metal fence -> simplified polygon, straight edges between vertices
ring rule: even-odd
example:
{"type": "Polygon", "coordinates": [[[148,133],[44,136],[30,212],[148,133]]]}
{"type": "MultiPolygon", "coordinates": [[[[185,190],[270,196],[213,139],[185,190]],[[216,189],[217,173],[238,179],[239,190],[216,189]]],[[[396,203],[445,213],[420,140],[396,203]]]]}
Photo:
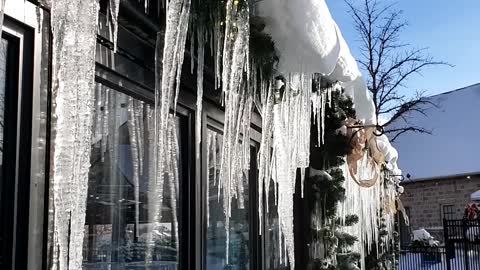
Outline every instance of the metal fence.
{"type": "Polygon", "coordinates": [[[399,270],[414,270],[418,269],[441,270],[448,270],[447,263],[446,252],[445,247],[403,247],[400,252],[399,265],[399,270]]]}
{"type": "Polygon", "coordinates": [[[402,247],[400,252],[399,267],[400,270],[453,270],[480,270],[480,220],[471,221],[467,220],[444,220],[444,233],[445,245],[438,247],[402,247]]]}
{"type": "Polygon", "coordinates": [[[444,220],[444,229],[445,245],[448,265],[449,267],[447,270],[463,269],[468,270],[480,270],[480,220],[444,220]]]}

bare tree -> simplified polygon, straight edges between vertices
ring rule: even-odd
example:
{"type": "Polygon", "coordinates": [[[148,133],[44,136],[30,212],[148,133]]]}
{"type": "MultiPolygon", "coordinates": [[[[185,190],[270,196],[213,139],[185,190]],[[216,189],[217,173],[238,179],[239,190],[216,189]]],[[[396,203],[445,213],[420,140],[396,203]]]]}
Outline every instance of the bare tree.
{"type": "Polygon", "coordinates": [[[394,4],[385,5],[373,0],[365,0],[358,7],[349,0],[345,0],[354,20],[355,28],[361,39],[361,54],[357,62],[368,72],[367,81],[367,86],[372,95],[375,106],[377,120],[384,119],[381,123],[386,133],[393,141],[406,132],[415,132],[431,134],[431,131],[416,125],[409,120],[409,112],[416,112],[426,116],[427,107],[436,106],[430,100],[425,97],[424,92],[418,90],[409,94],[405,84],[411,75],[420,73],[425,67],[439,65],[450,65],[446,62],[437,61],[428,55],[427,48],[416,49],[409,44],[400,41],[400,34],[407,24],[401,17],[402,11],[395,9],[394,4]]]}

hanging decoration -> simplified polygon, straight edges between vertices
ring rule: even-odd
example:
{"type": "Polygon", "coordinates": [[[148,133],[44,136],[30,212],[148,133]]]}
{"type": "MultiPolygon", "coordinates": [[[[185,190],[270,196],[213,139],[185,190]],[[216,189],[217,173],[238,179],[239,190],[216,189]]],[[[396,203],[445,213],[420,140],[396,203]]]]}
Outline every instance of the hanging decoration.
{"type": "Polygon", "coordinates": [[[347,161],[349,169],[349,172],[353,180],[359,185],[366,188],[375,186],[381,175],[381,167],[385,160],[384,156],[378,148],[376,141],[375,131],[375,127],[365,127],[362,122],[354,119],[347,119],[345,124],[347,129],[347,135],[350,139],[350,144],[352,148],[352,152],[347,157],[347,161]]]}

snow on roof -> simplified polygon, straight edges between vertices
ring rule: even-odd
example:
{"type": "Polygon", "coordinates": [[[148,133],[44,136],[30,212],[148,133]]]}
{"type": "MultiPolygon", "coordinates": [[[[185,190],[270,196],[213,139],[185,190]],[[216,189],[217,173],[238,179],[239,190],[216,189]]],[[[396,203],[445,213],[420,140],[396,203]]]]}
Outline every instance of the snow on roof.
{"type": "Polygon", "coordinates": [[[406,133],[398,138],[393,144],[400,154],[399,163],[404,175],[410,174],[412,179],[425,179],[446,176],[472,173],[480,171],[480,162],[479,158],[480,144],[477,140],[480,136],[480,83],[441,94],[429,97],[430,101],[438,105],[438,109],[434,107],[428,108],[426,117],[418,113],[410,113],[408,117],[410,122],[418,126],[431,130],[433,134],[406,133]]]}
{"type": "Polygon", "coordinates": [[[477,191],[471,194],[471,200],[474,201],[480,201],[480,190],[477,191]]]}
{"type": "MultiPolygon", "coordinates": [[[[282,73],[321,73],[334,80],[342,81],[346,94],[352,96],[358,118],[366,124],[372,124],[376,122],[374,104],[357,64],[338,26],[333,19],[324,0],[266,0],[257,2],[257,12],[266,19],[266,26],[265,31],[270,34],[280,55],[280,60],[278,71],[282,73]]],[[[396,163],[398,155],[386,137],[381,139],[382,143],[382,151],[395,174],[400,172],[396,163]]]]}

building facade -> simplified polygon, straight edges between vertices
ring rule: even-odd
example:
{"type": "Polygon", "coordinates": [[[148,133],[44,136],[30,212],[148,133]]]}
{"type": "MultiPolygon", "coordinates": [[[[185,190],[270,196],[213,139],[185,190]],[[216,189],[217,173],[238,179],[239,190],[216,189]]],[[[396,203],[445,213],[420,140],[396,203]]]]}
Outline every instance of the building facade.
{"type": "MultiPolygon", "coordinates": [[[[405,190],[402,196],[402,201],[409,215],[410,224],[409,229],[414,230],[424,228],[438,239],[443,239],[443,219],[463,219],[465,207],[471,200],[470,195],[480,189],[480,174],[470,175],[454,176],[441,178],[412,181],[405,180],[402,184],[405,190]]],[[[408,237],[402,237],[405,243],[409,241],[408,237]]],[[[409,233],[407,230],[403,233],[409,233]]]]}
{"type": "Polygon", "coordinates": [[[425,115],[414,112],[407,116],[409,122],[428,130],[433,134],[408,133],[399,137],[394,143],[400,154],[399,162],[405,179],[402,184],[405,189],[405,194],[401,197],[410,217],[410,228],[403,227],[402,241],[407,244],[410,240],[410,231],[425,228],[438,239],[443,239],[443,219],[462,219],[465,207],[471,200],[471,195],[480,189],[480,179],[479,175],[480,167],[476,153],[480,150],[480,146],[474,142],[478,136],[480,129],[477,118],[480,113],[480,83],[426,98],[434,105],[426,109],[425,115]]]}

